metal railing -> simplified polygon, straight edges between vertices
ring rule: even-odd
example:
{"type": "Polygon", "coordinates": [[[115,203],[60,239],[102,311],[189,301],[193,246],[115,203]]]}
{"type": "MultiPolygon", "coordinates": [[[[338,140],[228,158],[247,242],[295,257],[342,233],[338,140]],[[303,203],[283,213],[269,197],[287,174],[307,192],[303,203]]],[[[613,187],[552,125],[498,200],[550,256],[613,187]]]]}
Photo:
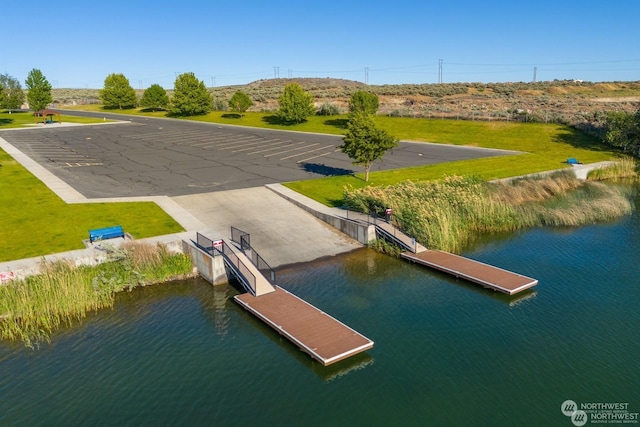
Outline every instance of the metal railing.
{"type": "Polygon", "coordinates": [[[249,269],[239,258],[234,251],[232,247],[226,245],[222,239],[213,240],[199,233],[196,233],[196,246],[213,257],[222,255],[224,258],[227,265],[233,272],[236,277],[248,291],[255,295],[256,293],[256,277],[249,269]]]}
{"type": "Polygon", "coordinates": [[[250,238],[250,234],[232,226],[231,227],[231,241],[240,245],[240,249],[244,251],[244,250],[251,249],[250,238]]]}
{"type": "Polygon", "coordinates": [[[267,262],[253,249],[251,249],[251,260],[254,265],[263,275],[270,283],[271,285],[276,286],[276,275],[275,270],[271,268],[267,262]]]}
{"type": "Polygon", "coordinates": [[[276,272],[258,253],[250,244],[250,234],[232,226],[231,229],[231,241],[240,245],[240,249],[246,254],[250,252],[249,258],[253,264],[269,282],[271,285],[276,286],[276,272]]]}
{"type": "Polygon", "coordinates": [[[234,251],[232,247],[224,244],[223,241],[222,250],[222,254],[224,255],[228,265],[233,269],[239,281],[254,295],[256,295],[256,278],[246,265],[241,261],[234,251]]]}
{"type": "Polygon", "coordinates": [[[210,255],[215,257],[216,255],[220,255],[220,244],[223,240],[218,240],[214,241],[203,235],[199,233],[196,233],[196,245],[202,250],[206,252],[210,255]]]}
{"type": "Polygon", "coordinates": [[[357,211],[353,211],[347,208],[343,208],[346,212],[346,218],[350,220],[365,221],[370,225],[374,225],[378,236],[405,249],[415,253],[418,245],[416,239],[412,236],[407,235],[398,228],[393,222],[390,216],[383,216],[374,211],[365,214],[357,211]],[[411,242],[409,244],[396,234],[398,233],[411,238],[411,242]],[[390,231],[385,229],[385,224],[393,230],[390,231]],[[366,220],[364,217],[366,215],[366,220]]]}

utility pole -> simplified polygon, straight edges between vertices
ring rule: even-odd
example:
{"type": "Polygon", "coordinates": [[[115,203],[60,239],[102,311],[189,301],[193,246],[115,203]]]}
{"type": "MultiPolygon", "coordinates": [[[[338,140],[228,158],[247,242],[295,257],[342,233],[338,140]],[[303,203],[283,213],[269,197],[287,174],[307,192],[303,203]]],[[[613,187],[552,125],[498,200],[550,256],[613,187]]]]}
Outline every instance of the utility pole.
{"type": "Polygon", "coordinates": [[[536,81],[537,67],[534,67],[533,70],[533,83],[537,82],[536,81]]]}
{"type": "Polygon", "coordinates": [[[443,79],[442,71],[443,65],[443,59],[439,59],[438,76],[438,83],[441,84],[443,79]]]}
{"type": "Polygon", "coordinates": [[[369,76],[369,68],[367,67],[365,67],[365,84],[369,85],[368,84],[369,76]]]}

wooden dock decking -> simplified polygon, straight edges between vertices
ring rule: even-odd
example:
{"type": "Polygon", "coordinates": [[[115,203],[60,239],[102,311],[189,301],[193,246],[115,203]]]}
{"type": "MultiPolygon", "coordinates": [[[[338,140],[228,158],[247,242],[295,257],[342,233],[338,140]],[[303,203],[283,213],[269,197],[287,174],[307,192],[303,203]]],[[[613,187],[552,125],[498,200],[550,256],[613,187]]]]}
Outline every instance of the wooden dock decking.
{"type": "Polygon", "coordinates": [[[538,280],[534,279],[496,267],[460,256],[446,252],[434,250],[428,250],[418,253],[403,252],[401,256],[406,259],[453,275],[481,285],[485,287],[511,295],[515,294],[537,285],[538,280]]]}
{"type": "Polygon", "coordinates": [[[247,310],[263,321],[295,344],[302,350],[321,363],[326,366],[372,348],[375,343],[337,320],[296,296],[277,286],[275,291],[256,297],[248,293],[235,296],[234,299],[247,310]]]}

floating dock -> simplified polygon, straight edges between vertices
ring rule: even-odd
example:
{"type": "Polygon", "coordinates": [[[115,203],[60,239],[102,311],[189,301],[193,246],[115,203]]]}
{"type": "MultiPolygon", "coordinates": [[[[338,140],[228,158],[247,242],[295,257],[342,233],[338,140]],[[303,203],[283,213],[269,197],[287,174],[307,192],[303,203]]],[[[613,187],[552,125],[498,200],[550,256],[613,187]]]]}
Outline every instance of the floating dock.
{"type": "Polygon", "coordinates": [[[234,299],[247,310],[298,346],[302,350],[321,363],[326,366],[373,348],[374,342],[303,300],[276,285],[275,291],[256,297],[248,293],[235,296],[234,299]]]}
{"type": "Polygon", "coordinates": [[[404,252],[400,255],[406,259],[441,271],[497,291],[512,295],[521,292],[538,284],[538,280],[515,273],[477,261],[443,251],[431,250],[427,250],[417,253],[404,252]]]}

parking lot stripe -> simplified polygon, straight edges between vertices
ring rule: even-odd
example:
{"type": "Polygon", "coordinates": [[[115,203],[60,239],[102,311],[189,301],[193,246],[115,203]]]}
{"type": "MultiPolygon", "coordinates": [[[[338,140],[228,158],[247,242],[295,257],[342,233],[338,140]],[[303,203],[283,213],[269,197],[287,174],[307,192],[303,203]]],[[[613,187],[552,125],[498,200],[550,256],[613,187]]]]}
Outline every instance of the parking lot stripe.
{"type": "Polygon", "coordinates": [[[285,160],[303,155],[318,151],[323,150],[324,150],[330,147],[334,147],[333,145],[330,145],[322,147],[312,150],[311,150],[304,152],[299,153],[289,156],[282,158],[279,159],[281,160],[285,160]]]}
{"type": "Polygon", "coordinates": [[[303,163],[313,159],[326,156],[341,151],[340,149],[337,149],[330,152],[328,152],[318,155],[307,158],[305,159],[299,160],[295,163],[303,163]]]}
{"type": "Polygon", "coordinates": [[[261,153],[275,150],[280,149],[282,148],[282,144],[286,144],[289,143],[288,147],[289,146],[292,146],[302,144],[307,144],[303,142],[293,143],[293,145],[291,140],[287,140],[285,141],[281,141],[277,143],[271,144],[269,145],[272,147],[261,150],[250,152],[246,154],[250,155],[257,154],[261,153]]]}
{"type": "Polygon", "coordinates": [[[269,157],[287,153],[290,152],[300,150],[305,148],[315,146],[320,144],[318,143],[314,143],[312,144],[307,144],[302,147],[286,150],[275,153],[267,154],[269,155],[265,155],[262,157],[269,157]]]}

